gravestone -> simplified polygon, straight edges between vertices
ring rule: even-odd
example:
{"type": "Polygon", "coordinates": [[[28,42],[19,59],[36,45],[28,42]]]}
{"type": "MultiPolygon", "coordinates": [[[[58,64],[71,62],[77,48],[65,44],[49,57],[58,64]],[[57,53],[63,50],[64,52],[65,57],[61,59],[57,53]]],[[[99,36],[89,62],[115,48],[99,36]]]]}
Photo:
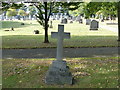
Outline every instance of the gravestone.
{"type": "Polygon", "coordinates": [[[104,19],[101,19],[101,22],[104,22],[104,19]]]}
{"type": "Polygon", "coordinates": [[[95,20],[92,20],[90,26],[90,30],[98,30],[99,26],[99,22],[95,20]]]}
{"type": "Polygon", "coordinates": [[[21,25],[26,25],[23,23],[21,23],[21,25]]]}
{"type": "Polygon", "coordinates": [[[14,28],[12,26],[11,30],[14,31],[14,28]]]}
{"type": "Polygon", "coordinates": [[[73,23],[72,19],[71,21],[70,19],[70,23],[73,23]]]}
{"type": "Polygon", "coordinates": [[[50,28],[53,28],[52,23],[52,21],[50,21],[50,28]]]}
{"type": "Polygon", "coordinates": [[[78,21],[82,18],[79,16],[78,16],[76,17],[76,21],[78,21]]]}
{"type": "Polygon", "coordinates": [[[65,18],[64,17],[61,21],[61,23],[66,24],[67,24],[67,19],[65,18]]]}
{"type": "Polygon", "coordinates": [[[83,20],[81,19],[80,18],[79,23],[83,23],[83,20]]]}
{"type": "Polygon", "coordinates": [[[34,34],[39,34],[39,30],[34,30],[34,34]]]}
{"type": "Polygon", "coordinates": [[[52,38],[56,38],[58,39],[57,46],[57,54],[56,59],[58,60],[53,61],[51,66],[50,66],[45,78],[45,83],[48,84],[61,84],[59,85],[64,84],[71,84],[73,83],[72,79],[73,81],[72,75],[69,71],[69,67],[67,65],[66,61],[61,60],[63,59],[63,39],[69,39],[70,37],[70,33],[65,33],[64,30],[64,25],[58,25],[58,32],[51,32],[51,36],[52,38]]]}
{"type": "Polygon", "coordinates": [[[91,21],[90,19],[86,19],[86,25],[90,25],[91,21]]]}

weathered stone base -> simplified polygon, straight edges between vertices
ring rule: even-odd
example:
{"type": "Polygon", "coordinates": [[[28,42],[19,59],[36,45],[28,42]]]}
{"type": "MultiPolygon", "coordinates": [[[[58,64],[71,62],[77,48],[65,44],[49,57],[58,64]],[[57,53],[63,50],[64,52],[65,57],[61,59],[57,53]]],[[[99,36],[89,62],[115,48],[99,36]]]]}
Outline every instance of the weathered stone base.
{"type": "Polygon", "coordinates": [[[49,69],[46,75],[45,79],[45,83],[48,84],[72,84],[73,81],[71,80],[73,80],[72,75],[69,71],[69,67],[67,65],[66,61],[60,60],[62,61],[58,60],[56,60],[52,62],[52,64],[49,69]]]}
{"type": "Polygon", "coordinates": [[[90,30],[98,30],[98,28],[90,28],[90,30]]]}

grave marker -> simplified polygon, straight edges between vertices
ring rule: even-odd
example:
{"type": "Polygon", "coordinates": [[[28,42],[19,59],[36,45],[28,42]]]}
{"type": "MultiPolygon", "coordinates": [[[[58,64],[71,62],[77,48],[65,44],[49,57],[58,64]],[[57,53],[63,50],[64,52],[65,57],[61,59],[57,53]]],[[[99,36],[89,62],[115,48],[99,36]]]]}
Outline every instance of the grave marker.
{"type": "Polygon", "coordinates": [[[67,24],[67,19],[65,18],[64,17],[61,21],[61,23],[66,24],[67,24]]]}
{"type": "Polygon", "coordinates": [[[81,20],[80,18],[79,23],[81,23],[82,25],[83,21],[82,18],[81,20]]]}
{"type": "Polygon", "coordinates": [[[69,67],[67,65],[66,61],[61,60],[63,59],[63,40],[65,39],[69,39],[70,37],[70,33],[65,33],[64,30],[64,25],[58,25],[58,32],[52,32],[51,35],[52,38],[56,38],[58,39],[57,46],[57,54],[56,59],[58,60],[53,61],[52,64],[49,69],[46,75],[45,79],[45,83],[48,84],[72,84],[72,79],[73,81],[72,75],[69,71],[69,67]]]}
{"type": "Polygon", "coordinates": [[[50,21],[50,28],[53,28],[52,21],[50,21]]]}
{"type": "Polygon", "coordinates": [[[39,30],[34,30],[34,34],[39,34],[39,30]]]}
{"type": "Polygon", "coordinates": [[[91,21],[90,19],[86,19],[86,25],[90,25],[91,21]]]}
{"type": "Polygon", "coordinates": [[[90,26],[90,30],[98,30],[99,26],[99,22],[95,20],[92,20],[90,26]]]}

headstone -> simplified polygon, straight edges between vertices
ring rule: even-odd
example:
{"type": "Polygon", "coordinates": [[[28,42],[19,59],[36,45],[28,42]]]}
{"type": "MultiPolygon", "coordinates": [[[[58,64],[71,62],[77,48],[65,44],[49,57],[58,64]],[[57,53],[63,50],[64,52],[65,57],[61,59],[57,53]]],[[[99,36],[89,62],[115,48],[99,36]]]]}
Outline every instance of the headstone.
{"type": "Polygon", "coordinates": [[[98,30],[99,26],[99,22],[95,20],[92,20],[90,26],[90,30],[98,30]]]}
{"type": "Polygon", "coordinates": [[[39,34],[39,30],[34,30],[34,34],[39,34]]]}
{"type": "Polygon", "coordinates": [[[66,61],[61,60],[63,59],[63,39],[66,39],[64,38],[69,39],[70,37],[70,33],[65,33],[64,30],[64,25],[58,25],[58,32],[51,32],[51,36],[52,38],[56,38],[58,39],[57,46],[57,54],[56,59],[58,60],[53,61],[51,66],[50,66],[45,78],[45,83],[48,84],[61,84],[59,85],[64,84],[71,84],[73,83],[72,79],[73,81],[72,75],[69,71],[69,67],[67,65],[66,61]]]}
{"type": "Polygon", "coordinates": [[[67,19],[65,18],[64,17],[61,21],[61,23],[66,24],[67,24],[67,19]]]}
{"type": "Polygon", "coordinates": [[[71,23],[73,23],[72,19],[70,22],[71,23]]]}
{"type": "Polygon", "coordinates": [[[26,25],[23,23],[21,23],[21,25],[26,25]]]}
{"type": "Polygon", "coordinates": [[[83,23],[83,20],[81,19],[80,18],[79,23],[83,23]]]}
{"type": "Polygon", "coordinates": [[[52,21],[50,21],[50,28],[53,28],[52,23],[52,21]]]}
{"type": "Polygon", "coordinates": [[[80,15],[76,17],[76,21],[80,21],[81,17],[80,15]]]}
{"type": "Polygon", "coordinates": [[[91,21],[90,19],[86,19],[86,25],[90,25],[91,21]]]}
{"type": "Polygon", "coordinates": [[[104,22],[104,19],[101,19],[101,22],[104,22]]]}
{"type": "Polygon", "coordinates": [[[11,30],[14,31],[14,28],[12,26],[11,30]]]}

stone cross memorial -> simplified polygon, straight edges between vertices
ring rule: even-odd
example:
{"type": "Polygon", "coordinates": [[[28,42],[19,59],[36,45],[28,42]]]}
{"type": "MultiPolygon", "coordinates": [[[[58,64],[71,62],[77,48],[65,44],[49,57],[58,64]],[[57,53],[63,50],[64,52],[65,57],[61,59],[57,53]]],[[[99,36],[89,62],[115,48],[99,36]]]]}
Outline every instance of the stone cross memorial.
{"type": "Polygon", "coordinates": [[[58,39],[57,48],[57,54],[56,59],[58,60],[53,61],[51,66],[50,66],[45,78],[45,83],[48,84],[72,84],[72,79],[73,81],[72,75],[69,71],[69,67],[67,65],[66,61],[62,60],[63,58],[63,39],[69,39],[70,37],[70,33],[68,33],[64,32],[64,25],[58,25],[58,32],[51,32],[51,36],[52,38],[56,38],[58,39]]]}

